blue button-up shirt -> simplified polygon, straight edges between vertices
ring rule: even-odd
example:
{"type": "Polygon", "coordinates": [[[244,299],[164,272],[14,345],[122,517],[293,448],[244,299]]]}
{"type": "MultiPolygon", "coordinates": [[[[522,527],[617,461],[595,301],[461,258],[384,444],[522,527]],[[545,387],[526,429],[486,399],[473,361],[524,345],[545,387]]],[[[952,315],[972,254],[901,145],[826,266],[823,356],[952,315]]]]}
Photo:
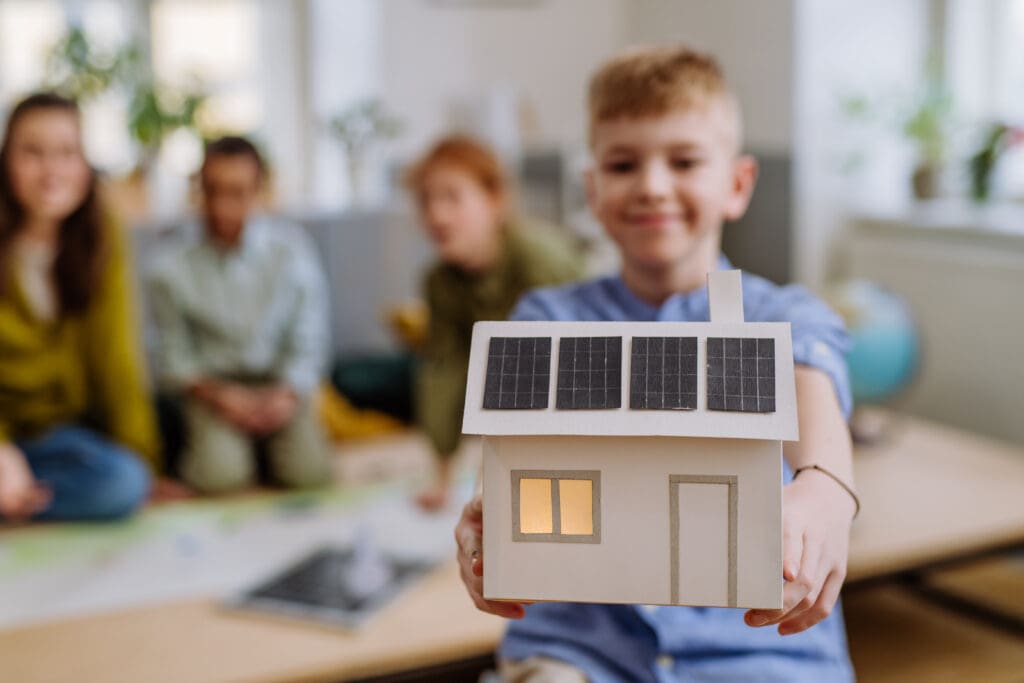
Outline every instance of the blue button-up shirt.
{"type": "MultiPolygon", "coordinates": [[[[743,623],[743,609],[668,607],[563,603],[539,603],[527,607],[525,619],[511,623],[499,653],[502,658],[517,660],[539,656],[566,661],[583,670],[592,683],[610,683],[623,681],[668,682],[776,681],[784,683],[849,681],[853,679],[840,608],[810,630],[783,638],[772,627],[752,628],[743,623]]],[[[749,322],[790,321],[795,362],[824,371],[832,380],[844,413],[848,416],[853,404],[843,354],[849,342],[842,321],[836,314],[804,288],[795,285],[781,287],[762,278],[743,273],[744,318],[749,322]]],[[[709,321],[707,289],[674,295],[657,307],[638,299],[617,275],[568,286],[535,290],[522,299],[510,317],[515,320],[648,321],[709,321]]],[[[732,268],[723,255],[718,266],[723,269],[732,268]]],[[[784,467],[787,480],[792,476],[784,467]]]]}

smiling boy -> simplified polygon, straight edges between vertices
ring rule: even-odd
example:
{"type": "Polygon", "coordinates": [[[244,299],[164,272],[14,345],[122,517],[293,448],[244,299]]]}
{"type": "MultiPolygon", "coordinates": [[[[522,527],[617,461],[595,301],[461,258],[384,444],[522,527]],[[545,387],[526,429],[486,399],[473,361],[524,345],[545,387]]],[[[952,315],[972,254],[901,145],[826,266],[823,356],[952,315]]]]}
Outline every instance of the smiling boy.
{"type": "MultiPolygon", "coordinates": [[[[858,505],[852,492],[851,445],[845,419],[852,405],[843,354],[847,340],[840,318],[801,286],[779,286],[751,274],[743,274],[743,296],[746,321],[790,321],[792,330],[801,441],[786,444],[783,528],[783,608],[778,611],[705,608],[543,603],[530,606],[484,600],[482,588],[481,498],[469,502],[456,529],[462,577],[474,602],[483,610],[514,619],[499,652],[504,678],[516,681],[806,681],[845,681],[853,679],[841,616],[835,608],[845,574],[850,526],[858,505]]],[[[593,76],[589,90],[590,146],[594,164],[585,177],[589,206],[621,253],[622,267],[617,275],[565,287],[536,290],[520,301],[511,317],[518,320],[708,321],[707,271],[732,268],[720,249],[723,223],[740,218],[746,210],[757,176],[756,160],[741,153],[742,129],[739,108],[714,59],[682,47],[638,49],[612,59],[593,76]]]]}

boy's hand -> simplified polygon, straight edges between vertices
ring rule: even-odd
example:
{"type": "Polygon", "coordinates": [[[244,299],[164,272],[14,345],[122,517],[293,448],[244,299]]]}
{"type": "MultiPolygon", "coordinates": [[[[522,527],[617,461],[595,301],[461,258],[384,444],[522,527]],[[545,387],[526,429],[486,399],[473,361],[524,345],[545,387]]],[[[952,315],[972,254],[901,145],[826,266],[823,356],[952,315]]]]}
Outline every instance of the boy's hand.
{"type": "Polygon", "coordinates": [[[486,600],[483,596],[482,499],[478,493],[465,507],[455,530],[455,539],[458,546],[457,557],[459,562],[461,578],[470,596],[478,609],[504,618],[519,619],[525,617],[525,606],[519,603],[486,600]]]}
{"type": "Polygon", "coordinates": [[[52,501],[52,492],[47,488],[36,481],[22,452],[11,443],[0,443],[0,516],[12,520],[24,520],[45,509],[52,501]]]}
{"type": "Polygon", "coordinates": [[[827,476],[807,476],[808,473],[784,487],[783,530],[783,575],[786,582],[783,594],[783,608],[779,610],[749,610],[744,617],[750,626],[768,626],[777,624],[780,635],[795,634],[812,627],[830,614],[838,598],[846,573],[850,527],[855,509],[853,499],[827,476]]]}

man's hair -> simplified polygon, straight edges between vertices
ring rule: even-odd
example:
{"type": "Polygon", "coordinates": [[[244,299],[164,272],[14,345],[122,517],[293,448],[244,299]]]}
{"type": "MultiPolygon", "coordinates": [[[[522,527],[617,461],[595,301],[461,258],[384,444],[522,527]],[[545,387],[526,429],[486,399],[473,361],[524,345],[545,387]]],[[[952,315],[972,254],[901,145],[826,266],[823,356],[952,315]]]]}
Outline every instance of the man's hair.
{"type": "Polygon", "coordinates": [[[725,103],[732,111],[737,123],[737,145],[739,141],[739,112],[718,62],[711,56],[683,46],[663,46],[634,48],[621,53],[604,64],[591,78],[588,93],[589,125],[591,142],[594,126],[598,123],[620,117],[637,117],[662,115],[676,109],[689,109],[702,107],[716,100],[725,103]]]}
{"type": "Polygon", "coordinates": [[[453,134],[440,139],[420,158],[408,170],[405,177],[405,184],[414,194],[422,192],[427,175],[435,168],[441,166],[450,166],[459,168],[475,179],[493,198],[504,199],[509,193],[509,183],[500,160],[494,151],[481,141],[464,134],[453,134]]]}
{"type": "Polygon", "coordinates": [[[229,156],[228,157],[244,156],[251,158],[256,165],[259,177],[262,181],[266,174],[266,165],[262,155],[256,146],[249,139],[239,136],[225,136],[208,142],[205,146],[203,166],[212,158],[229,156]]]}

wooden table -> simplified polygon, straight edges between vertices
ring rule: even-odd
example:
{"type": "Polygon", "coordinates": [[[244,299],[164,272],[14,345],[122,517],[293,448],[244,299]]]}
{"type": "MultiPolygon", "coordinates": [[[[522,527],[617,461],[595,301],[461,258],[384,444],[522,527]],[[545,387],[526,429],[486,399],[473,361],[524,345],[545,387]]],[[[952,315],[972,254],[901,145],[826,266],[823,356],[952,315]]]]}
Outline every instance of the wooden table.
{"type": "Polygon", "coordinates": [[[224,611],[209,600],[201,599],[0,632],[0,680],[22,683],[69,681],[85,683],[223,683],[228,681],[250,683],[311,683],[347,681],[487,656],[492,653],[504,629],[504,621],[478,611],[469,601],[452,562],[402,596],[401,601],[375,618],[358,634],[350,635],[319,627],[224,611]]]}
{"type": "Polygon", "coordinates": [[[892,417],[890,437],[876,446],[858,447],[855,457],[855,472],[863,509],[852,530],[847,584],[870,581],[963,560],[996,551],[1024,545],[1024,448],[909,417],[892,417]]]}
{"type": "MultiPolygon", "coordinates": [[[[452,563],[413,589],[355,636],[223,612],[212,601],[201,599],[0,632],[0,669],[3,679],[25,683],[49,681],[179,683],[247,683],[348,681],[480,657],[492,653],[505,626],[501,620],[478,612],[468,600],[452,563]]],[[[1024,450],[914,419],[897,418],[890,442],[858,450],[855,466],[864,509],[854,528],[848,581],[863,583],[1024,543],[1024,450]]]]}

